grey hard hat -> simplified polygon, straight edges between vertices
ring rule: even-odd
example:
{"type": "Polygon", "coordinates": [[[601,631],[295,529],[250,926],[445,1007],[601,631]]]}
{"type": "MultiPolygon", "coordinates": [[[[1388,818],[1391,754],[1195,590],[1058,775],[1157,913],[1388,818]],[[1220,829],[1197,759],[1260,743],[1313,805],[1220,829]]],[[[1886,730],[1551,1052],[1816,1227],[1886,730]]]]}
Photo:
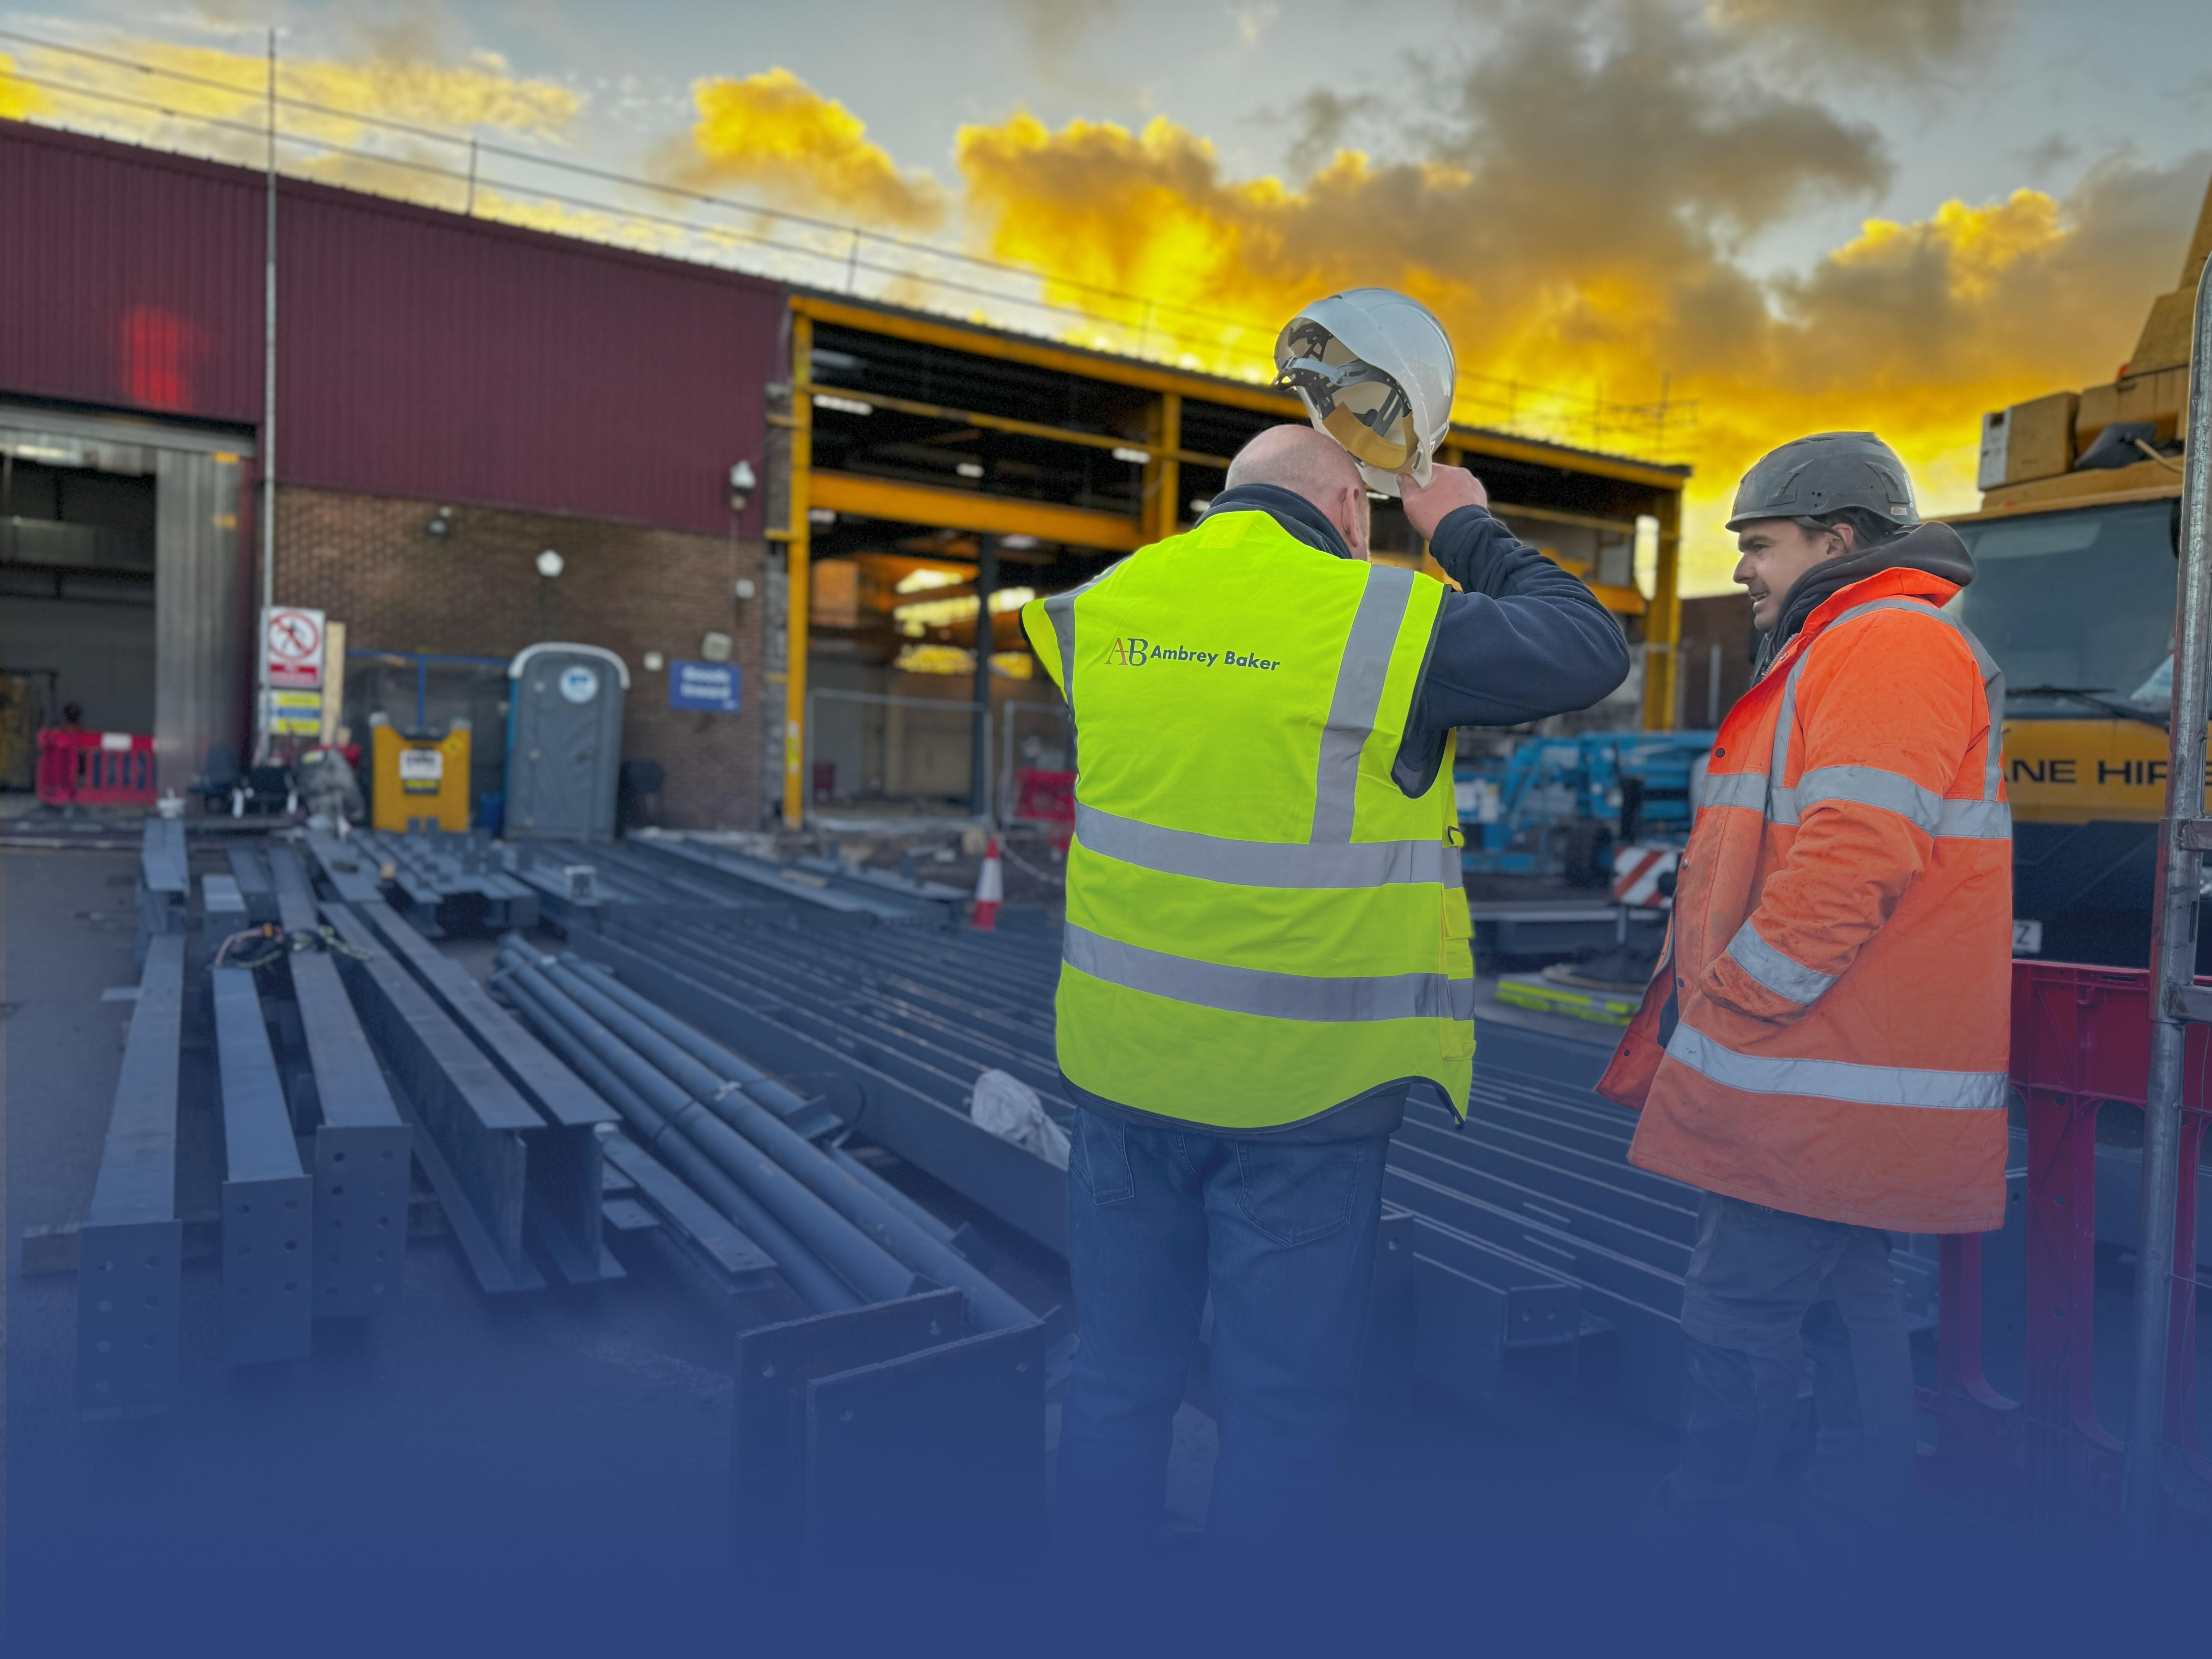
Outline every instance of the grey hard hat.
{"type": "Polygon", "coordinates": [[[1759,519],[1819,516],[1848,507],[1867,508],[1905,529],[1920,523],[1907,470],[1895,451],[1869,431],[1811,434],[1787,443],[1765,455],[1743,477],[1726,528],[1732,532],[1759,519]]]}

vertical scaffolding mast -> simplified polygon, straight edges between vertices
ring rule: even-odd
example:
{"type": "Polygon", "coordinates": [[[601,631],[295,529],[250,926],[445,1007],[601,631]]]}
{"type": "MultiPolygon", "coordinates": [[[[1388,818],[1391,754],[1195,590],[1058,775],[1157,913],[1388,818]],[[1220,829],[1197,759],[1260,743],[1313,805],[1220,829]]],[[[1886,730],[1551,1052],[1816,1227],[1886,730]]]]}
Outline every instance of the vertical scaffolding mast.
{"type": "Polygon", "coordinates": [[[261,606],[264,611],[274,605],[274,514],[276,442],[277,273],[276,68],[276,33],[272,27],[267,36],[264,276],[264,406],[258,457],[261,483],[261,606]]]}
{"type": "Polygon", "coordinates": [[[2123,1502],[2130,1540],[2147,1550],[2154,1540],[2158,1522],[2185,1081],[2185,1052],[2188,1023],[2212,1023],[2212,994],[2195,986],[2203,852],[2212,848],[2212,819],[2205,816],[2208,698],[2208,643],[2212,643],[2212,545],[2208,545],[2208,494],[2212,492],[2212,446],[2207,440],[2212,399],[2204,369],[2212,361],[2212,281],[2199,279],[2196,300],[2182,508],[2166,801],[2157,853],[2157,903],[2153,920],[2154,1022],[2144,1130],[2134,1325],[2136,1352],[2123,1502]]]}
{"type": "Polygon", "coordinates": [[[790,438],[786,547],[787,569],[783,786],[783,822],[787,830],[802,829],[809,799],[810,781],[801,775],[806,756],[805,732],[808,653],[811,623],[810,597],[810,526],[812,440],[811,367],[813,319],[796,312],[792,316],[790,438]]]}

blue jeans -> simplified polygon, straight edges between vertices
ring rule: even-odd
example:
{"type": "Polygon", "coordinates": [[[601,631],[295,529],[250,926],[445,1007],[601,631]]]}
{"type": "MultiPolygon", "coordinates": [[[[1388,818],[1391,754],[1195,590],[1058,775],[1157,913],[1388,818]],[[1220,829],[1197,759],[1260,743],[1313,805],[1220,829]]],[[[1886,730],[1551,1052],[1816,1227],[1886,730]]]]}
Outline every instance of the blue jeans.
{"type": "Polygon", "coordinates": [[[1304,1146],[1178,1128],[1133,1126],[1079,1110],[1070,1155],[1070,1266],[1081,1332],[1060,1437],[1057,1525],[1061,1547],[1090,1560],[1131,1559],[1153,1546],[1162,1519],[1172,1419],[1182,1398],[1208,1290],[1213,1308],[1210,1353],[1220,1443],[1208,1521],[1208,1547],[1267,1559],[1283,1545],[1309,1546],[1325,1511],[1352,1416],[1372,1282],[1387,1137],[1304,1146]]]}

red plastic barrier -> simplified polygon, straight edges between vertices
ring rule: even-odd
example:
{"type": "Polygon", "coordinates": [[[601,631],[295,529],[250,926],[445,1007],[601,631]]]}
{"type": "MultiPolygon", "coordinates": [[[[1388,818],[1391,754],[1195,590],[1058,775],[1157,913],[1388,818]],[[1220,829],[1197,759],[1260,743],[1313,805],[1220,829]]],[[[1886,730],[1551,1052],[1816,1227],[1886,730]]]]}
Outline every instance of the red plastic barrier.
{"type": "Polygon", "coordinates": [[[58,728],[39,731],[36,791],[40,801],[50,805],[152,805],[156,796],[154,739],[145,735],[58,728]]]}
{"type": "MultiPolygon", "coordinates": [[[[2151,1035],[2148,971],[2017,960],[2013,981],[2010,1078],[2027,1104],[2025,1398],[2008,1401],[1989,1382],[1983,1368],[1981,1236],[1951,1236],[1942,1241],[1938,1388],[1932,1401],[1942,1432],[1936,1468],[1948,1484],[2061,1530],[2118,1521],[2124,1445],[2100,1421],[2094,1400],[2095,1133],[2098,1108],[2105,1102],[2145,1104],[2151,1035]]],[[[2212,1483],[2195,1419],[2195,1266],[2199,1165],[2212,1115],[2212,1028],[2191,1025],[2186,1032],[2184,1115],[2174,1259],[2168,1264],[2170,1327],[2163,1440],[2172,1460],[2212,1483]]]]}
{"type": "Polygon", "coordinates": [[[1024,768],[1015,771],[1017,797],[1013,817],[1020,819],[1055,823],[1073,823],[1074,817],[1074,789],[1078,774],[1071,771],[1053,771],[1024,768]]]}
{"type": "Polygon", "coordinates": [[[1023,768],[1015,771],[1016,795],[1013,818],[1052,825],[1049,839],[1054,845],[1065,850],[1072,840],[1074,815],[1074,790],[1078,774],[1073,772],[1023,768]]]}

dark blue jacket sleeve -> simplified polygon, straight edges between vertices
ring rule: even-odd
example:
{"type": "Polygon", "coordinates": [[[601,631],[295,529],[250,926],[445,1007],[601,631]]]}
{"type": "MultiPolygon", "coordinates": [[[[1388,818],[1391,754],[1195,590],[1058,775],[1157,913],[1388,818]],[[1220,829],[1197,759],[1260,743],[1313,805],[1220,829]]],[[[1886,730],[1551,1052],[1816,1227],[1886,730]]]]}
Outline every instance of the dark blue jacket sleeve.
{"type": "Polygon", "coordinates": [[[1447,733],[1458,726],[1511,725],[1591,706],[1619,687],[1629,673],[1630,659],[1621,628],[1583,582],[1516,538],[1485,508],[1467,506],[1446,516],[1431,543],[1431,555],[1463,591],[1447,592],[1393,775],[1409,795],[1424,793],[1434,780],[1447,733]]]}

